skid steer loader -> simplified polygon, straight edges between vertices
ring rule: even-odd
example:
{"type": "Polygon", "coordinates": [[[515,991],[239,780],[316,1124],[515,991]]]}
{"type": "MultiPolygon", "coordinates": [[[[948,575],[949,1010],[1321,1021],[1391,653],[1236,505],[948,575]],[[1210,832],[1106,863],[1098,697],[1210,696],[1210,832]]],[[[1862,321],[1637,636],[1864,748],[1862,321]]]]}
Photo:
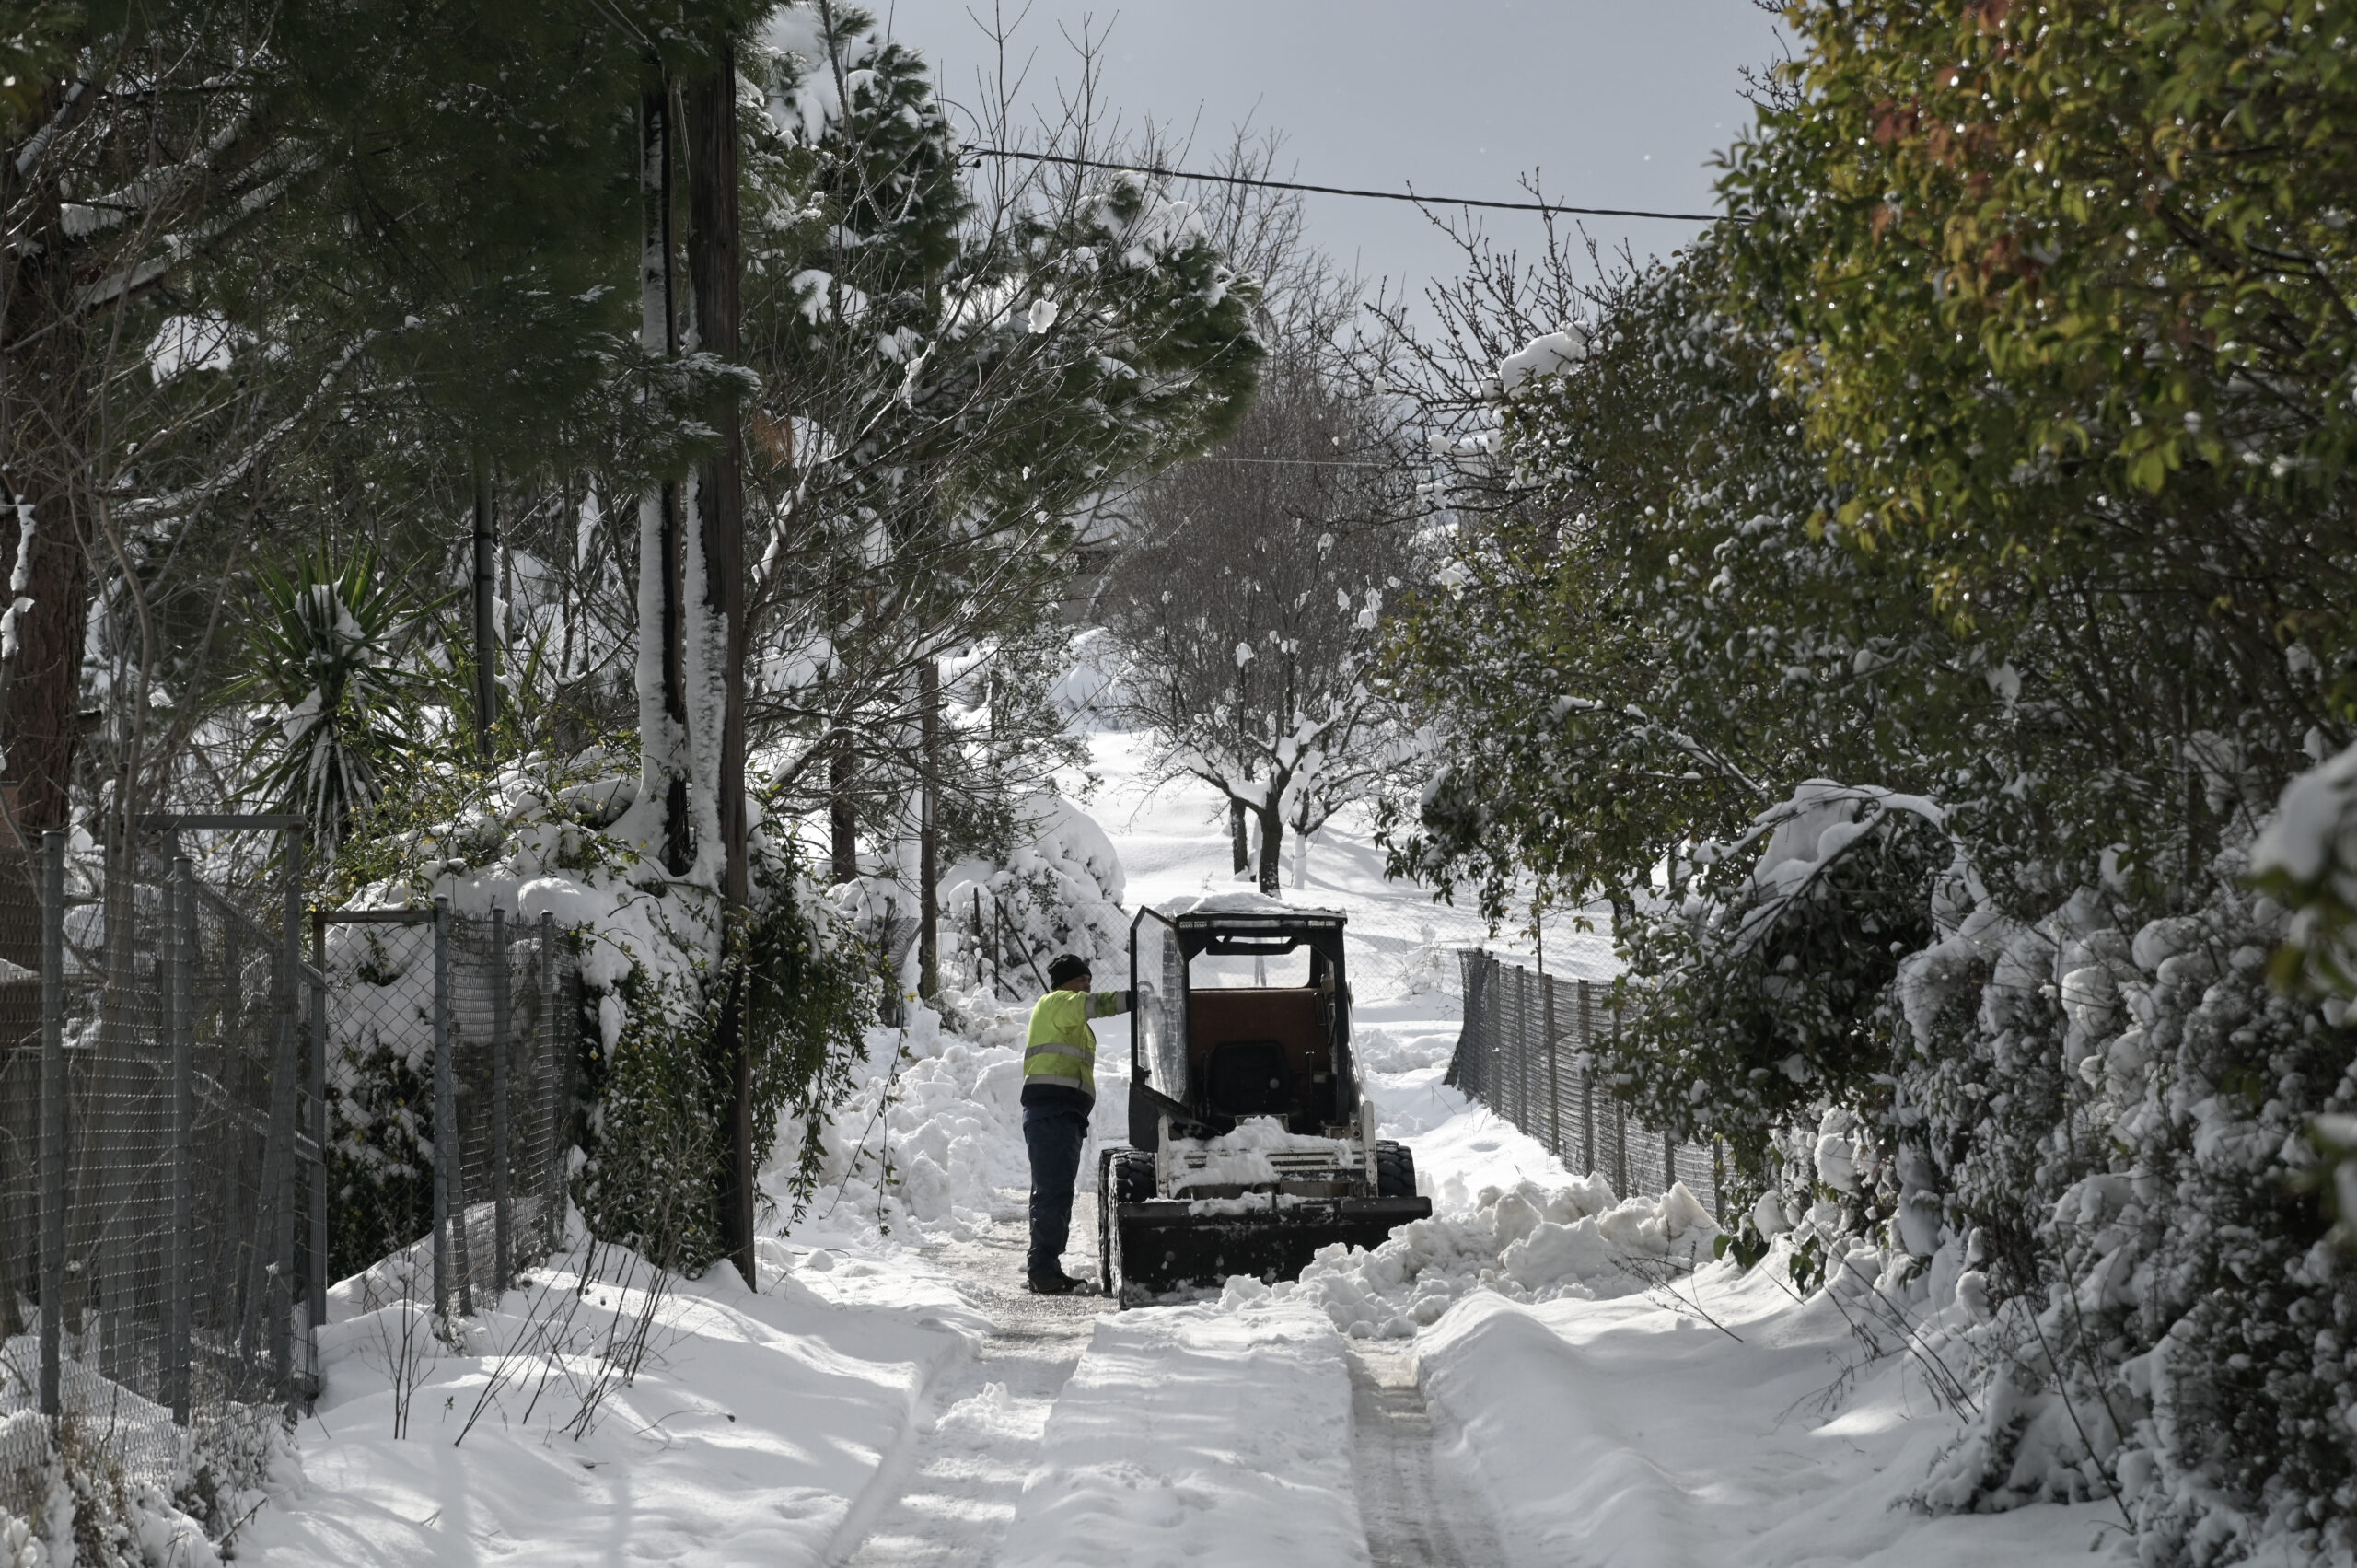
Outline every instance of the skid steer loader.
{"type": "Polygon", "coordinates": [[[1296,1277],[1319,1248],[1338,1242],[1374,1248],[1403,1223],[1430,1215],[1430,1200],[1418,1196],[1411,1151],[1375,1135],[1374,1108],[1362,1095],[1353,1055],[1341,913],[1295,908],[1257,894],[1225,894],[1142,910],[1132,923],[1130,956],[1132,1013],[1129,1144],[1102,1150],[1098,1176],[1102,1289],[1126,1307],[1186,1291],[1217,1289],[1233,1274],[1273,1281],[1296,1277]]]}

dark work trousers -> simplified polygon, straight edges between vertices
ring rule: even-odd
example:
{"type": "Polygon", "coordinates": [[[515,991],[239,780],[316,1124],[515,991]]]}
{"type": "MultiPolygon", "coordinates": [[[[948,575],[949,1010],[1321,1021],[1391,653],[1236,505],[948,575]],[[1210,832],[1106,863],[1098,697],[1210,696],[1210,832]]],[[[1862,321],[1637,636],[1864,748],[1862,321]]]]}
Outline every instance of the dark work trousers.
{"type": "Polygon", "coordinates": [[[1024,1132],[1031,1168],[1030,1239],[1026,1269],[1031,1279],[1047,1279],[1062,1274],[1061,1258],[1068,1238],[1076,1179],[1089,1119],[1087,1110],[1074,1104],[1034,1104],[1024,1107],[1024,1132]]]}

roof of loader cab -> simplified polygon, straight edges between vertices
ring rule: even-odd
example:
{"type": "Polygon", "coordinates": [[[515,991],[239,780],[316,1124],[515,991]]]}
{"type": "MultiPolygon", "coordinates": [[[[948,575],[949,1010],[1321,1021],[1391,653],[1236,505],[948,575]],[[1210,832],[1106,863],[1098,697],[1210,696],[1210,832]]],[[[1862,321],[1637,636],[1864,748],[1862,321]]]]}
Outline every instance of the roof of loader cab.
{"type": "Polygon", "coordinates": [[[1320,930],[1341,928],[1347,919],[1341,912],[1293,905],[1257,891],[1230,891],[1177,899],[1149,907],[1174,924],[1198,928],[1217,927],[1244,930],[1283,928],[1320,930]]]}

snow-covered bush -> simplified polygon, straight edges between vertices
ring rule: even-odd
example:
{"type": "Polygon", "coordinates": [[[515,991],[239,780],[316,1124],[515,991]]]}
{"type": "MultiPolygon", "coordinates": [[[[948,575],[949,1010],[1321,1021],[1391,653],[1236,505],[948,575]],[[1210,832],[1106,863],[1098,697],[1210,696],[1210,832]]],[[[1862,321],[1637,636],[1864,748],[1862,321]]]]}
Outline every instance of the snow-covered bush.
{"type": "Polygon", "coordinates": [[[1020,1135],[1022,1011],[1003,1008],[989,997],[951,992],[943,998],[955,1015],[956,1029],[931,1005],[911,1004],[904,1028],[874,1028],[834,1119],[824,1124],[790,1126],[774,1156],[777,1166],[815,1173],[810,1217],[827,1225],[965,1234],[987,1225],[995,1190],[1027,1186],[1029,1167],[1020,1135]]]}
{"type": "Polygon", "coordinates": [[[1865,1242],[1926,1313],[1961,1310],[1975,1404],[1966,1435],[1925,1482],[1927,1505],[1970,1508],[2118,1495],[2153,1561],[2230,1561],[2269,1538],[2347,1553],[2357,1486],[2357,1276],[2313,1200],[2313,1119],[2357,1109],[2357,1045],[2339,1003],[2270,986],[2270,958],[2294,931],[2283,905],[2248,886],[2245,850],[2221,851],[2200,903],[2141,921],[2119,891],[2083,888],[2032,924],[2005,916],[1958,870],[1934,807],[1811,784],[1732,845],[1712,847],[1670,907],[1638,923],[1631,951],[1655,978],[1624,996],[1632,1020],[1606,1055],[1645,1112],[1758,1155],[1758,1196],[1736,1227],[1746,1257],[1789,1231],[1776,1256],[1805,1287],[1865,1242]]]}
{"type": "MultiPolygon", "coordinates": [[[[1020,807],[1002,861],[970,860],[952,868],[940,884],[945,961],[975,940],[970,926],[976,894],[980,893],[985,947],[990,940],[993,900],[1004,910],[1025,951],[1043,969],[1053,956],[1069,951],[1092,963],[1101,975],[1126,970],[1128,919],[1120,907],[1126,877],[1112,842],[1091,816],[1062,796],[1039,795],[1020,807]]],[[[1023,963],[1019,950],[1007,955],[1012,965],[1023,963]]]]}
{"type": "MultiPolygon", "coordinates": [[[[1803,1156],[1823,1188],[1822,1200],[1846,1210],[1848,1232],[1894,1217],[1899,1197],[1872,1144],[1852,1155],[1846,1135],[1858,1114],[1879,1125],[1891,1109],[1890,1038],[1900,1021],[1890,993],[1903,957],[1932,939],[1931,889],[1954,858],[1936,807],[1916,797],[1810,780],[1731,842],[1701,844],[1674,876],[1667,898],[1622,926],[1634,981],[1621,981],[1626,1024],[1602,1054],[1615,1088],[1650,1123],[1684,1140],[1724,1139],[1734,1158],[1736,1197],[1749,1203],[1791,1163],[1777,1140],[1803,1123],[1826,1122],[1803,1156]]],[[[1755,1223],[1737,1229],[1735,1241],[1750,1256],[1762,1231],[1755,1223]]]]}
{"type": "MultiPolygon", "coordinates": [[[[727,1013],[730,987],[738,987],[738,1028],[749,1068],[752,1156],[757,1167],[766,1161],[784,1119],[816,1130],[836,1109],[875,1007],[872,958],[841,923],[788,851],[764,840],[754,856],[753,905],[748,919],[726,933],[721,958],[665,970],[639,958],[599,999],[600,1038],[588,1054],[586,1085],[591,1106],[575,1196],[594,1233],[692,1274],[721,1255],[716,1195],[726,1175],[726,1106],[731,1094],[727,1013]]],[[[788,1194],[807,1195],[818,1172],[798,1166],[785,1184],[788,1194]]]]}

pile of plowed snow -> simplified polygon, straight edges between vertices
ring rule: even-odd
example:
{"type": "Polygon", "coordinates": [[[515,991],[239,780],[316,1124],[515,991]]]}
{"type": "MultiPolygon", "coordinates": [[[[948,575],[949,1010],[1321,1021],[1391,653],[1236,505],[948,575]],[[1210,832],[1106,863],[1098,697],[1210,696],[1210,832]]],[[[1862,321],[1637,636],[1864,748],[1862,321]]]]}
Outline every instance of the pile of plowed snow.
{"type": "Polygon", "coordinates": [[[1434,1321],[1469,1291],[1489,1290],[1520,1303],[1602,1298],[1646,1291],[1711,1258],[1718,1226],[1683,1182],[1662,1196],[1618,1201],[1602,1177],[1573,1177],[1481,1189],[1469,1207],[1411,1222],[1374,1250],[1338,1246],[1322,1249],[1297,1282],[1271,1285],[1243,1276],[1229,1280],[1222,1299],[1232,1307],[1270,1299],[1309,1301],[1322,1307],[1338,1330],[1355,1339],[1405,1339],[1434,1321]]]}

